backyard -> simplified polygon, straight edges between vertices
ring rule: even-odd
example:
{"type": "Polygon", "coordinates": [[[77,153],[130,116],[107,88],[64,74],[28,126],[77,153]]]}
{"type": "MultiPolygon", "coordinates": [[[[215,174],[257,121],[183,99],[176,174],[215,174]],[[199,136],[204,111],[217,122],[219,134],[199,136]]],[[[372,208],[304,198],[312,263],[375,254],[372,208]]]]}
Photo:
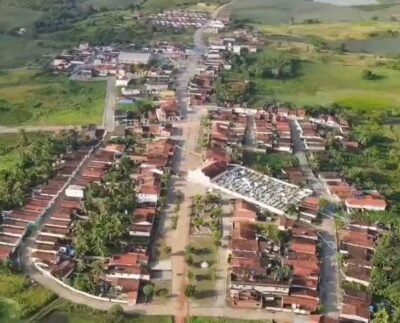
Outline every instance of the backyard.
{"type": "Polygon", "coordinates": [[[33,70],[13,70],[0,73],[0,126],[77,126],[85,124],[101,124],[103,115],[105,95],[105,86],[104,82],[79,82],[71,81],[65,77],[59,76],[49,76],[33,70]]]}

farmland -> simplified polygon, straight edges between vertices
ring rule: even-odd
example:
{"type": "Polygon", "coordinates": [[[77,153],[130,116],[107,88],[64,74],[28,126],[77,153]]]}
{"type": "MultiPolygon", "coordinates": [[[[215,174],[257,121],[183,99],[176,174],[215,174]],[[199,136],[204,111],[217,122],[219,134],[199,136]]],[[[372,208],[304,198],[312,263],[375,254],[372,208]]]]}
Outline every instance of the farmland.
{"type": "Polygon", "coordinates": [[[340,40],[354,40],[367,39],[374,35],[386,35],[389,31],[394,34],[400,32],[400,24],[393,22],[383,22],[367,21],[369,22],[357,23],[338,22],[336,23],[327,23],[315,25],[300,24],[288,25],[262,25],[259,29],[267,35],[287,35],[300,37],[309,36],[317,36],[327,41],[340,40]]]}
{"type": "Polygon", "coordinates": [[[226,80],[249,79],[254,82],[254,93],[252,97],[255,103],[262,103],[273,99],[284,102],[288,102],[298,106],[309,105],[329,105],[335,103],[361,111],[372,111],[385,109],[400,108],[400,96],[396,90],[400,80],[400,72],[389,68],[378,67],[374,58],[367,55],[364,59],[354,54],[347,54],[341,55],[328,52],[318,53],[309,49],[304,51],[298,51],[294,56],[301,60],[300,68],[296,76],[281,79],[251,76],[238,70],[225,72],[226,80]],[[379,76],[379,80],[371,81],[362,78],[362,71],[367,68],[372,70],[379,76]]]}
{"type": "Polygon", "coordinates": [[[249,0],[247,1],[237,1],[225,8],[225,12],[230,12],[240,19],[245,19],[255,23],[275,25],[276,24],[300,23],[307,19],[317,19],[322,22],[358,22],[371,20],[371,17],[380,21],[390,21],[392,15],[400,14],[400,4],[352,7],[340,6],[334,6],[327,4],[304,0],[249,0]]]}
{"type": "Polygon", "coordinates": [[[102,82],[88,82],[80,83],[71,81],[63,77],[49,76],[30,70],[12,70],[14,71],[3,72],[0,76],[0,125],[5,126],[17,126],[34,125],[38,126],[63,125],[67,125],[76,126],[89,123],[98,124],[102,123],[102,118],[104,106],[105,90],[105,84],[102,82]]]}

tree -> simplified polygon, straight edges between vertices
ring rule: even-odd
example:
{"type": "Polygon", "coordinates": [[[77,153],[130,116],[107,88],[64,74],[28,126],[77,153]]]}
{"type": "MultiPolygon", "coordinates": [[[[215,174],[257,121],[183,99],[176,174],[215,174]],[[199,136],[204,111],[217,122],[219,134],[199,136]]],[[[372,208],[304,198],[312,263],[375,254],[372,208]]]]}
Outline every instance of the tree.
{"type": "Polygon", "coordinates": [[[201,217],[196,217],[192,219],[192,223],[194,227],[197,231],[201,231],[202,226],[206,223],[205,222],[203,218],[201,217]]]}
{"type": "Polygon", "coordinates": [[[319,201],[319,205],[321,209],[324,209],[329,206],[329,201],[327,199],[321,198],[319,201]]]}
{"type": "Polygon", "coordinates": [[[143,292],[145,296],[145,301],[148,302],[148,301],[154,294],[154,286],[151,284],[146,284],[143,288],[143,292]]]}
{"type": "Polygon", "coordinates": [[[389,323],[390,321],[390,316],[384,307],[380,307],[378,311],[374,314],[373,318],[372,323],[389,323]]]}
{"type": "Polygon", "coordinates": [[[122,306],[118,304],[115,304],[111,306],[107,312],[107,318],[110,322],[121,323],[124,321],[124,312],[122,306]]]}
{"type": "Polygon", "coordinates": [[[362,78],[365,80],[374,80],[378,78],[378,75],[374,74],[371,70],[365,69],[362,72],[362,78]]]}
{"type": "Polygon", "coordinates": [[[286,280],[290,278],[292,274],[292,271],[290,267],[286,266],[282,266],[274,270],[273,275],[275,280],[277,281],[281,281],[286,280]]]}
{"type": "Polygon", "coordinates": [[[184,294],[187,298],[191,298],[195,295],[196,291],[196,286],[192,284],[186,284],[184,287],[184,294]]]}

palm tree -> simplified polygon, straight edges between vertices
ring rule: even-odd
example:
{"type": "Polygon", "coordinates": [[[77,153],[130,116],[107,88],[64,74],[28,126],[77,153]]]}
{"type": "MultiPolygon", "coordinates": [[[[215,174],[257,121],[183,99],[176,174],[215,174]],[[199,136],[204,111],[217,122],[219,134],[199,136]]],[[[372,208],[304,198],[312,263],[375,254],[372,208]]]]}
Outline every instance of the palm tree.
{"type": "Polygon", "coordinates": [[[196,292],[196,286],[192,284],[186,284],[184,287],[184,295],[188,298],[190,298],[194,296],[196,292]]]}
{"type": "Polygon", "coordinates": [[[205,222],[203,218],[201,217],[196,217],[192,219],[192,223],[194,227],[197,231],[201,231],[201,229],[205,222]]]}

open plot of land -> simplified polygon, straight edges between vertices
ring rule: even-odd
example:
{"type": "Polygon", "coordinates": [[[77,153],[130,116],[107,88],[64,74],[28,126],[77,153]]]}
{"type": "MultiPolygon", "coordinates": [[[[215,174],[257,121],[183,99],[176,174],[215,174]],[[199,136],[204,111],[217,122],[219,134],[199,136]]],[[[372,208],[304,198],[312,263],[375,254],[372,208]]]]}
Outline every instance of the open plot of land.
{"type": "Polygon", "coordinates": [[[196,287],[196,292],[193,301],[197,303],[206,304],[214,303],[216,294],[215,289],[216,278],[215,274],[217,266],[217,249],[211,236],[203,236],[201,237],[194,237],[190,239],[190,245],[194,247],[193,256],[193,265],[190,266],[190,270],[194,276],[193,280],[196,287]],[[201,268],[201,264],[204,260],[209,264],[209,268],[201,268]]]}
{"type": "Polygon", "coordinates": [[[267,323],[271,321],[267,320],[261,320],[263,321],[257,320],[245,320],[226,318],[221,318],[203,317],[193,317],[189,319],[189,323],[267,323]]]}
{"type": "Polygon", "coordinates": [[[37,311],[53,299],[55,296],[52,292],[39,285],[30,285],[29,281],[24,276],[20,275],[1,273],[0,276],[0,305],[1,309],[0,318],[0,322],[9,322],[28,317],[37,311]]]}
{"type": "Polygon", "coordinates": [[[41,12],[35,11],[29,9],[16,7],[6,6],[0,6],[0,27],[4,30],[11,30],[15,28],[25,27],[30,25],[36,21],[42,14],[41,12]]]}
{"type": "Polygon", "coordinates": [[[313,24],[309,25],[305,24],[283,25],[266,25],[260,26],[260,30],[267,34],[278,35],[305,36],[317,36],[326,40],[339,40],[362,39],[368,38],[375,34],[383,34],[389,31],[394,32],[400,32],[400,25],[395,22],[371,22],[357,23],[335,23],[313,24]]]}
{"type": "Polygon", "coordinates": [[[357,7],[336,6],[328,4],[304,0],[249,0],[247,1],[237,1],[225,8],[224,11],[232,12],[237,18],[250,20],[254,22],[270,24],[279,24],[295,22],[297,23],[302,22],[307,19],[317,19],[323,22],[329,22],[348,21],[353,22],[370,20],[374,15],[380,20],[389,20],[391,16],[400,13],[400,6],[396,5],[374,6],[369,6],[365,9],[363,6],[357,7]]]}
{"type": "Polygon", "coordinates": [[[19,139],[17,134],[0,134],[0,170],[5,169],[9,167],[15,163],[18,159],[18,141],[19,139]]]}
{"type": "MultiPolygon", "coordinates": [[[[382,68],[374,68],[373,71],[382,78],[380,80],[370,81],[362,79],[362,72],[365,67],[355,66],[347,66],[336,63],[330,63],[317,62],[313,63],[303,63],[300,76],[291,79],[283,80],[260,78],[253,79],[256,85],[255,96],[257,102],[273,98],[278,100],[292,103],[299,106],[308,105],[328,105],[334,103],[338,103],[348,107],[362,111],[368,111],[385,109],[400,108],[400,94],[398,90],[398,85],[400,81],[400,72],[382,68]]],[[[239,74],[228,74],[230,78],[237,79],[242,76],[239,74]]]]}
{"type": "Polygon", "coordinates": [[[6,72],[0,74],[0,96],[2,100],[0,102],[0,125],[7,126],[12,126],[33,125],[44,126],[69,125],[74,126],[91,123],[98,124],[102,122],[105,94],[105,86],[104,82],[77,82],[71,81],[64,77],[41,75],[34,71],[30,70],[15,70],[6,72]]]}
{"type": "MultiPolygon", "coordinates": [[[[49,315],[45,318],[40,321],[40,323],[94,323],[103,322],[107,321],[107,313],[90,313],[90,310],[86,311],[66,312],[60,310],[56,310],[49,315]]],[[[124,318],[124,322],[131,323],[172,323],[172,319],[170,317],[162,316],[146,316],[134,317],[130,318],[128,316],[124,318]]]]}

